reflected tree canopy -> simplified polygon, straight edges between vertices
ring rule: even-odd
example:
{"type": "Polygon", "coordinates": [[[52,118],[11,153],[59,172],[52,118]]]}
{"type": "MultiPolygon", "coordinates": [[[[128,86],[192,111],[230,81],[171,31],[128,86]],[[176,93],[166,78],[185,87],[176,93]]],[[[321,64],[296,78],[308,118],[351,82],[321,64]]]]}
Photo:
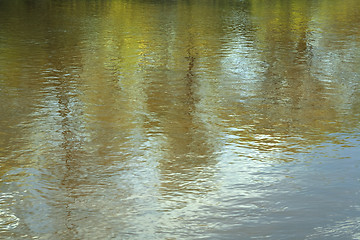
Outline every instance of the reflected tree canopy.
{"type": "MultiPolygon", "coordinates": [[[[70,239],[95,237],[112,238],[140,236],[144,239],[171,237],[171,228],[177,238],[196,236],[181,227],[195,221],[196,233],[219,228],[210,218],[201,226],[201,209],[220,204],[217,195],[222,193],[226,204],[242,205],[254,216],[265,213],[255,209],[276,199],[261,183],[278,184],[280,176],[274,177],[266,169],[277,163],[312,161],[317,149],[329,145],[349,151],[351,160],[358,145],[360,105],[359,85],[360,67],[360,25],[359,4],[357,0],[312,1],[290,0],[196,0],[164,1],[146,0],[12,1],[2,0],[0,4],[0,173],[0,215],[6,220],[0,221],[0,234],[17,239],[21,236],[70,239]],[[247,198],[240,204],[232,194],[247,198]],[[258,172],[267,173],[259,179],[258,172]],[[234,168],[239,177],[235,179],[234,168]]],[[[242,216],[243,209],[219,208],[213,218],[236,211],[244,218],[239,225],[254,221],[250,216],[242,216]]],[[[281,189],[274,187],[274,193],[281,193],[281,189]]],[[[306,178],[299,169],[300,179],[306,178]]]]}

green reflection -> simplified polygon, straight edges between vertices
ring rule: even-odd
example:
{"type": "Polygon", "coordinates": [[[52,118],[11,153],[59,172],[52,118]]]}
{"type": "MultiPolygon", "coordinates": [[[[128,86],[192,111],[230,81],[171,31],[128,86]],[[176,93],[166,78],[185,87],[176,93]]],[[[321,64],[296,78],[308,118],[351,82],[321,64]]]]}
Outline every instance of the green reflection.
{"type": "MultiPolygon", "coordinates": [[[[360,22],[358,1],[283,1],[279,0],[217,1],[44,1],[0,1],[0,176],[4,179],[0,184],[2,192],[0,210],[7,213],[7,219],[20,219],[18,226],[8,224],[0,229],[6,236],[17,238],[26,234],[30,237],[71,238],[138,236],[151,239],[171,237],[171,229],[175,231],[175,237],[183,238],[181,227],[202,231],[213,224],[191,225],[190,220],[197,219],[194,213],[203,207],[219,204],[214,196],[219,193],[239,195],[260,199],[270,193],[253,185],[257,170],[265,172],[269,164],[297,159],[322,144],[332,144],[336,148],[357,147],[351,140],[359,136],[359,104],[360,22]],[[226,189],[241,178],[241,186],[248,186],[248,190],[226,189]],[[240,168],[241,175],[230,176],[240,168]]],[[[271,175],[263,178],[272,183],[281,182],[271,175]]],[[[250,214],[256,208],[249,203],[250,214]]],[[[233,209],[225,209],[227,215],[233,209]]]]}

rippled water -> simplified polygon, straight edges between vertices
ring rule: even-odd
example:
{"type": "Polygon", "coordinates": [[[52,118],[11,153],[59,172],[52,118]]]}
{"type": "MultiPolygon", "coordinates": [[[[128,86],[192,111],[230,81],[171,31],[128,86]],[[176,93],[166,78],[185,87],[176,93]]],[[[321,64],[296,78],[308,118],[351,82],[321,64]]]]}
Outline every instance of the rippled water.
{"type": "Polygon", "coordinates": [[[60,1],[56,0],[22,1],[0,0],[0,238],[9,239],[355,239],[360,239],[360,89],[360,6],[358,0],[266,0],[158,0],[78,0],[60,1]]]}

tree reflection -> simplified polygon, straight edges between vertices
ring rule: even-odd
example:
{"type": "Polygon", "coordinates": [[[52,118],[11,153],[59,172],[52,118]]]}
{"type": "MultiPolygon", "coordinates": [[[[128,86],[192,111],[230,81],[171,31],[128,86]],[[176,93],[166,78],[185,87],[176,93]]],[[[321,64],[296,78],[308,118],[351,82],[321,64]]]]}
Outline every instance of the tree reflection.
{"type": "MultiPolygon", "coordinates": [[[[240,133],[230,129],[230,134],[237,136],[236,142],[239,146],[244,145],[264,152],[278,150],[284,153],[301,151],[320,142],[335,140],[326,133],[337,132],[345,125],[339,125],[337,119],[343,118],[343,110],[337,108],[339,101],[337,94],[332,94],[332,89],[339,89],[338,85],[335,80],[331,83],[325,81],[327,73],[319,74],[319,53],[322,52],[316,44],[317,38],[316,32],[320,31],[312,20],[313,16],[311,4],[304,1],[251,1],[251,16],[247,15],[251,21],[247,21],[249,28],[243,28],[238,34],[230,33],[233,37],[231,47],[234,54],[225,57],[227,65],[223,66],[223,71],[237,73],[228,75],[227,81],[238,88],[239,96],[232,99],[228,98],[227,102],[233,102],[232,115],[222,117],[231,120],[230,128],[243,129],[240,133]],[[246,76],[249,68],[253,71],[253,76],[246,76]],[[239,39],[233,38],[240,35],[239,39]],[[233,68],[237,68],[234,72],[233,68]]],[[[228,86],[222,83],[224,92],[228,92],[228,86]]],[[[238,24],[244,25],[242,20],[238,24]]],[[[236,25],[236,21],[230,24],[236,25]]],[[[289,159],[286,155],[283,159],[289,159]]]]}
{"type": "MultiPolygon", "coordinates": [[[[14,187],[0,186],[26,204],[7,203],[22,221],[17,229],[19,235],[25,233],[32,237],[78,238],[131,236],[135,233],[150,238],[172,228],[180,229],[192,220],[199,205],[211,205],[207,197],[218,190],[219,168],[232,161],[261,160],[271,162],[275,160],[288,161],[298,153],[305,153],[318,144],[326,142],[341,145],[334,133],[357,134],[359,111],[359,26],[358,4],[356,0],[340,1],[292,1],[270,0],[224,1],[216,0],[167,2],[147,1],[52,1],[0,2],[0,21],[5,27],[0,29],[0,86],[2,107],[0,124],[1,176],[7,176],[5,183],[15,183],[14,187]],[[30,185],[24,184],[34,178],[30,185]]],[[[253,161],[247,161],[246,166],[249,178],[253,161]]]]}

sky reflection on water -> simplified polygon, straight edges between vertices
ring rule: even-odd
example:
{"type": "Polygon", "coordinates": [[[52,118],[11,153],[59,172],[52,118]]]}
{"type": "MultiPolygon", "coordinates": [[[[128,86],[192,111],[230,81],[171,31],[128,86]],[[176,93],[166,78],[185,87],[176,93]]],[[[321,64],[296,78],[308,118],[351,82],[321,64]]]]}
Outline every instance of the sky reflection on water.
{"type": "Polygon", "coordinates": [[[0,1],[0,235],[7,239],[201,239],[359,239],[359,129],[360,19],[358,2],[354,0],[338,1],[203,1],[72,1],[62,2],[50,1],[0,1]]]}

